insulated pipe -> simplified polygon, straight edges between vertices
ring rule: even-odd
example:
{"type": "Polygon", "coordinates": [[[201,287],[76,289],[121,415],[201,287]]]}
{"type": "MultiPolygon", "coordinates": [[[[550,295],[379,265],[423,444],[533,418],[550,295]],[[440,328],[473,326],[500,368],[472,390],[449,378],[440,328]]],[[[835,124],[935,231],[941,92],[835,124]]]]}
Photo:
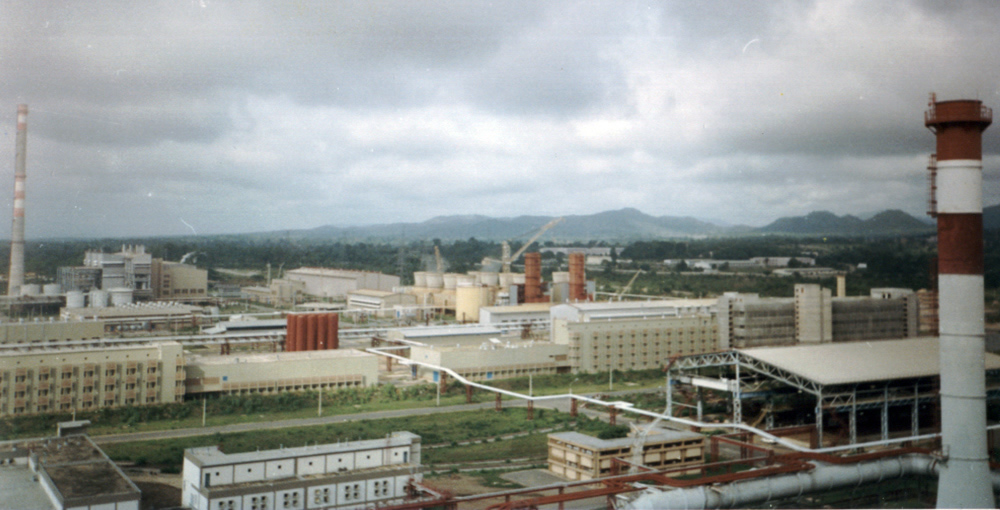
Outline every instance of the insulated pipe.
{"type": "Polygon", "coordinates": [[[925,125],[936,135],[937,177],[938,272],[939,276],[940,388],[942,452],[946,458],[939,479],[937,504],[938,508],[993,507],[996,501],[990,487],[986,425],[985,353],[982,207],[982,133],[992,122],[992,111],[976,100],[937,101],[932,94],[929,109],[925,114],[925,125]]]}
{"type": "MultiPolygon", "coordinates": [[[[761,504],[773,500],[791,497],[810,492],[825,491],[877,482],[888,479],[912,476],[935,476],[939,470],[943,471],[941,464],[931,457],[919,455],[884,458],[872,461],[837,465],[815,462],[816,467],[813,471],[744,480],[724,485],[701,486],[663,491],[647,491],[623,507],[632,510],[647,509],[680,508],[694,509],[743,507],[761,504]]],[[[1000,475],[987,472],[987,480],[991,495],[993,490],[1000,490],[1000,475]]]]}
{"type": "Polygon", "coordinates": [[[17,124],[15,162],[15,178],[11,246],[8,286],[8,296],[19,296],[21,288],[24,284],[24,245],[25,235],[24,212],[26,169],[25,171],[27,134],[26,120],[28,112],[27,104],[19,104],[17,111],[17,124]]]}

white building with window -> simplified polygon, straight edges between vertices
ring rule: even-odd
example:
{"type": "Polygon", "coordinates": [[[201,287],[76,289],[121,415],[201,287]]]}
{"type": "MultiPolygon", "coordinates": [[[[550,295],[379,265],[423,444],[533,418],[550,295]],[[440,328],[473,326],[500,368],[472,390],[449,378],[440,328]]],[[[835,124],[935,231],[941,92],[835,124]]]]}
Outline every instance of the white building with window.
{"type": "Polygon", "coordinates": [[[225,454],[216,447],[189,448],[184,454],[182,503],[193,510],[264,510],[361,509],[402,502],[407,494],[407,485],[422,481],[420,461],[420,437],[410,432],[396,432],[382,439],[369,440],[244,453],[225,454]]]}

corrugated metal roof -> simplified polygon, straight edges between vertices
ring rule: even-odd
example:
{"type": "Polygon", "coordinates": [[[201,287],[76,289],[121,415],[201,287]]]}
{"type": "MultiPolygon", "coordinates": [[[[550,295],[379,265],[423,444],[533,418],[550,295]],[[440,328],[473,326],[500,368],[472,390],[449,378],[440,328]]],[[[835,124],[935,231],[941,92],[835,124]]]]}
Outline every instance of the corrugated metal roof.
{"type": "MultiPolygon", "coordinates": [[[[781,347],[766,347],[737,350],[742,354],[759,360],[785,371],[824,385],[834,385],[933,376],[939,374],[939,340],[936,336],[895,340],[867,341],[781,347]]],[[[987,352],[985,363],[987,369],[1000,369],[1000,356],[987,352]]]]}

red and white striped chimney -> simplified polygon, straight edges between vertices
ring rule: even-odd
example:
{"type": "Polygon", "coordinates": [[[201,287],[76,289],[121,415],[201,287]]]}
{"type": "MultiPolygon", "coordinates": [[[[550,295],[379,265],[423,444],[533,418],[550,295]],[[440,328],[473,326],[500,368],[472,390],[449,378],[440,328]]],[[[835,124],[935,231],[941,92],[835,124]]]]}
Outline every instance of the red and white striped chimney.
{"type": "Polygon", "coordinates": [[[27,127],[26,123],[28,110],[27,104],[19,104],[17,112],[17,128],[16,141],[14,198],[8,291],[8,296],[18,296],[24,284],[24,242],[25,236],[24,213],[25,186],[26,172],[25,168],[27,127]]]}
{"type": "Polygon", "coordinates": [[[925,114],[925,125],[936,135],[938,256],[940,319],[940,357],[942,452],[946,458],[941,470],[937,495],[938,508],[989,508],[995,506],[989,470],[986,421],[982,196],[982,133],[992,122],[992,111],[976,100],[937,101],[932,93],[928,110],[925,114]]]}

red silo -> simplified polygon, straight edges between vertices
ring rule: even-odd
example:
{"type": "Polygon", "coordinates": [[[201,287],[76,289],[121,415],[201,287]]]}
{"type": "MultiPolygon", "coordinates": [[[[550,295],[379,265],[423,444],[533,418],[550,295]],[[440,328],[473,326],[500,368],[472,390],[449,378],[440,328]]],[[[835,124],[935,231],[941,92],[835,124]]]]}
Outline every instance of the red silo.
{"type": "Polygon", "coordinates": [[[288,314],[286,317],[286,329],[285,352],[295,352],[295,346],[297,327],[296,315],[292,314],[288,314]]]}
{"type": "Polygon", "coordinates": [[[995,505],[990,474],[986,407],[982,198],[982,132],[992,123],[992,110],[976,100],[937,101],[932,94],[928,110],[925,114],[925,124],[936,136],[935,194],[931,203],[936,203],[938,242],[939,339],[941,443],[947,458],[941,464],[937,497],[937,508],[987,508],[995,505]]]}
{"type": "Polygon", "coordinates": [[[316,350],[325,350],[326,348],[328,333],[329,322],[327,316],[329,314],[317,314],[317,335],[316,350]]]}
{"type": "Polygon", "coordinates": [[[588,298],[586,291],[585,262],[585,254],[581,252],[574,252],[569,254],[569,299],[572,301],[586,301],[588,298]]]}
{"type": "Polygon", "coordinates": [[[328,318],[329,324],[328,328],[327,349],[339,349],[339,315],[335,313],[331,313],[328,318]]]}
{"type": "Polygon", "coordinates": [[[525,295],[524,299],[525,303],[534,303],[542,301],[541,284],[541,255],[537,252],[533,252],[524,254],[525,266],[525,295]]]}
{"type": "Polygon", "coordinates": [[[305,350],[312,351],[317,350],[318,314],[307,314],[306,341],[306,345],[305,350]]]}
{"type": "Polygon", "coordinates": [[[307,330],[308,316],[305,314],[299,314],[297,317],[296,351],[302,351],[307,350],[307,330]]]}

